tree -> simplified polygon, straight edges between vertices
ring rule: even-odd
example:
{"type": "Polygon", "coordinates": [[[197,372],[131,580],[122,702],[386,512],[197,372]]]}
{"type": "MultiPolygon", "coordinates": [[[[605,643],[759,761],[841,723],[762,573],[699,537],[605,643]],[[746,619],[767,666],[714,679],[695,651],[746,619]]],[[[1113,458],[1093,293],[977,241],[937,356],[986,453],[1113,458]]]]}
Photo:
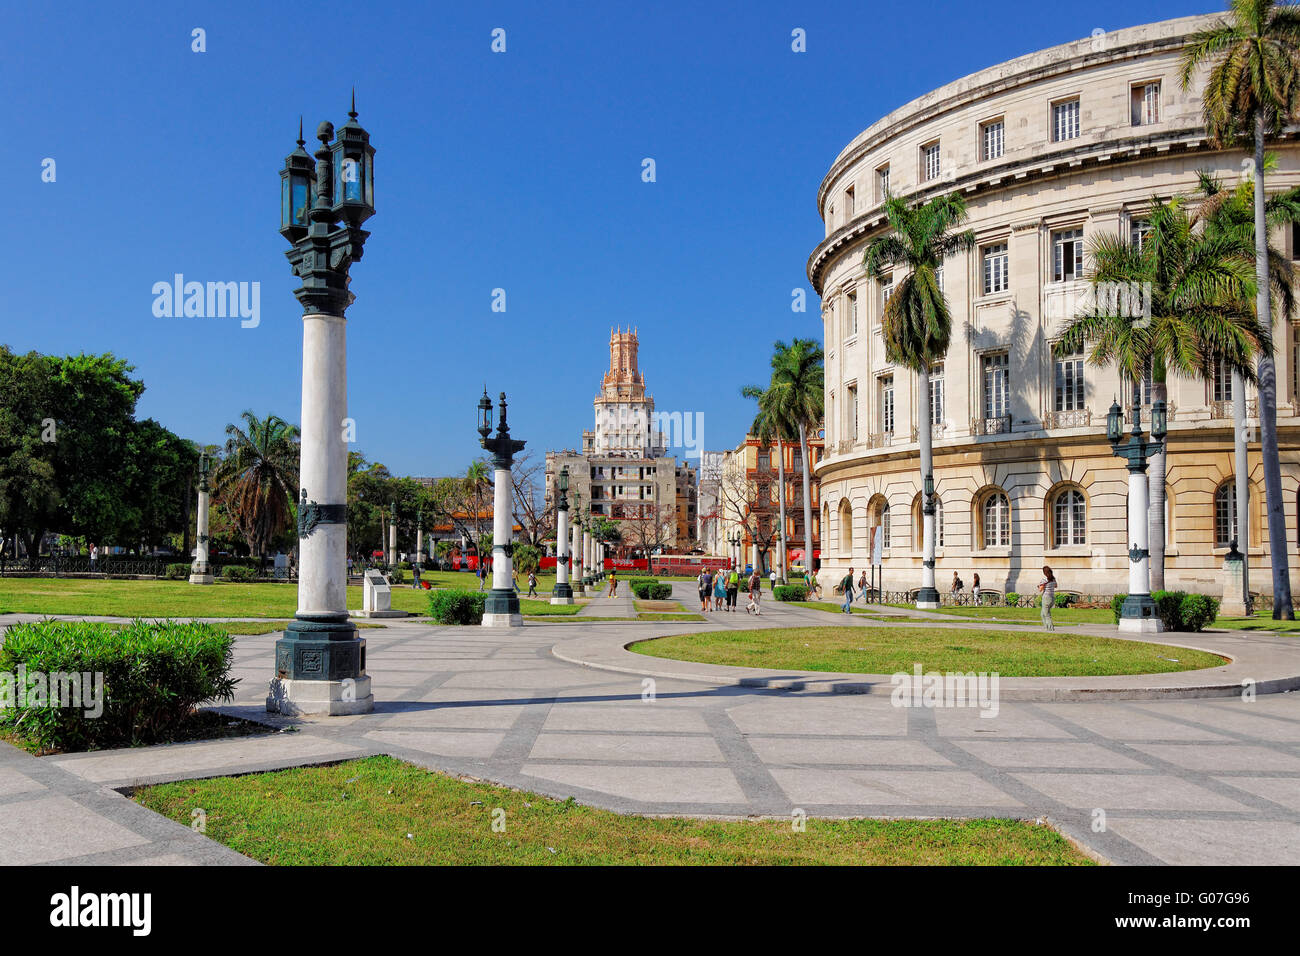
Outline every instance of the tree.
{"type": "Polygon", "coordinates": [[[642,551],[647,558],[654,552],[668,546],[675,540],[676,520],[675,505],[657,505],[652,502],[623,504],[623,513],[620,519],[623,532],[623,542],[642,551]]]}
{"type": "Polygon", "coordinates": [[[786,410],[778,404],[778,394],[765,389],[751,385],[742,388],[741,392],[744,397],[755,399],[760,406],[749,432],[761,440],[767,448],[774,439],[778,444],[778,497],[779,533],[777,537],[777,559],[780,577],[783,583],[788,583],[786,530],[788,526],[786,516],[786,485],[784,463],[784,442],[788,437],[792,437],[796,427],[785,418],[786,410]]]}
{"type": "Polygon", "coordinates": [[[526,543],[517,543],[512,553],[512,567],[523,575],[536,571],[540,568],[541,554],[538,548],[526,543]]]}
{"type": "MultiPolygon", "coordinates": [[[[1204,380],[1212,377],[1214,364],[1220,360],[1252,377],[1251,363],[1259,342],[1257,324],[1239,308],[1254,292],[1249,240],[1199,232],[1184,196],[1165,201],[1155,197],[1148,215],[1149,231],[1138,245],[1117,234],[1101,233],[1090,242],[1091,271],[1087,277],[1093,291],[1088,308],[1070,319],[1054,347],[1058,354],[1072,354],[1090,344],[1089,365],[1116,367],[1138,390],[1149,369],[1154,400],[1167,400],[1167,376],[1170,371],[1204,380]],[[1149,289],[1144,310],[1138,311],[1131,295],[1126,298],[1119,290],[1149,289]]],[[[1161,589],[1164,575],[1166,457],[1164,451],[1150,460],[1151,507],[1148,512],[1152,589],[1161,589]]]]}
{"type": "Polygon", "coordinates": [[[772,363],[773,374],[768,391],[769,413],[786,428],[793,426],[797,431],[801,447],[802,491],[805,537],[805,567],[812,568],[813,544],[810,481],[811,458],[808,439],[811,432],[819,428],[824,419],[824,354],[821,344],[814,340],[794,338],[788,346],[782,341],[775,342],[772,363]]]}
{"type": "Polygon", "coordinates": [[[6,347],[0,347],[0,554],[4,553],[5,543],[11,535],[16,539],[22,537],[29,557],[35,557],[37,547],[46,530],[54,525],[61,498],[57,476],[54,442],[43,440],[49,433],[43,422],[49,417],[53,402],[52,392],[53,376],[52,360],[38,353],[15,354],[6,347]]]}
{"type": "Polygon", "coordinates": [[[299,429],[273,414],[259,420],[250,409],[240,415],[245,427],[228,423],[225,457],[215,475],[215,485],[226,501],[239,531],[253,555],[265,556],[275,536],[289,527],[296,513],[299,459],[299,429]]]}
{"type": "Polygon", "coordinates": [[[471,505],[474,531],[471,539],[479,556],[484,558],[487,553],[483,549],[483,534],[481,528],[481,517],[483,513],[483,501],[493,479],[486,460],[479,459],[469,464],[463,481],[467,504],[471,505]]]}
{"type": "MultiPolygon", "coordinates": [[[[1295,118],[1300,100],[1300,9],[1274,0],[1231,0],[1228,18],[1191,37],[1182,57],[1181,84],[1186,91],[1199,67],[1210,65],[1202,89],[1203,111],[1209,135],[1216,145],[1226,146],[1254,139],[1254,228],[1257,322],[1270,335],[1272,327],[1265,203],[1264,153],[1267,137],[1276,135],[1295,118]]],[[[1276,370],[1271,348],[1261,351],[1258,358],[1259,414],[1274,596],[1273,618],[1294,620],[1276,425],[1276,370]]],[[[1244,511],[1246,502],[1239,497],[1239,507],[1244,511]]]]}
{"type": "Polygon", "coordinates": [[[513,520],[520,526],[522,540],[536,547],[541,547],[544,539],[555,529],[554,511],[546,507],[543,485],[544,462],[533,462],[529,451],[514,459],[511,471],[513,490],[513,520]]]}
{"type": "Polygon", "coordinates": [[[723,474],[718,485],[719,510],[725,520],[742,526],[760,553],[759,565],[763,564],[761,556],[771,550],[777,533],[770,483],[761,475],[751,482],[742,471],[730,471],[723,474]]]}
{"type": "MultiPolygon", "coordinates": [[[[871,241],[863,257],[868,277],[878,280],[896,267],[908,270],[886,301],[882,322],[886,357],[891,362],[914,371],[918,377],[918,394],[926,410],[918,416],[921,478],[933,478],[932,449],[932,417],[929,410],[929,370],[934,363],[944,360],[951,339],[952,317],[939,274],[946,257],[975,247],[974,231],[953,231],[967,219],[967,208],[960,194],[953,193],[910,204],[901,197],[887,196],[884,209],[890,232],[871,241]]],[[[938,604],[938,594],[935,585],[935,524],[932,512],[925,514],[923,526],[923,586],[917,602],[938,604]]]]}
{"type": "Polygon", "coordinates": [[[128,433],[126,463],[123,475],[123,497],[129,502],[130,524],[122,530],[123,539],[149,546],[161,545],[173,534],[184,534],[188,524],[187,506],[193,497],[199,454],[195,444],[181,438],[152,419],[135,422],[128,433]]]}

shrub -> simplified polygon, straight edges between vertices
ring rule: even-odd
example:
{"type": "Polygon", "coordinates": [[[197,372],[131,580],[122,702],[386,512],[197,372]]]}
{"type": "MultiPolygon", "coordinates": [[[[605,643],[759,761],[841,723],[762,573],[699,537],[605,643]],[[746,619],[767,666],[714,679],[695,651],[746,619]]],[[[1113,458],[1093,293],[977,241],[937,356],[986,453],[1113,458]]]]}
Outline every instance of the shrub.
{"type": "Polygon", "coordinates": [[[1117,625],[1121,618],[1122,607],[1124,602],[1127,598],[1127,594],[1117,594],[1111,598],[1111,607],[1113,614],[1113,620],[1117,625]]]}
{"type": "Polygon", "coordinates": [[[1005,596],[1005,601],[1006,605],[1014,607],[1018,605],[1020,598],[1019,593],[1014,591],[1008,591],[1005,596]]]}
{"type": "Polygon", "coordinates": [[[182,563],[171,563],[165,567],[164,577],[169,580],[187,580],[191,571],[191,565],[182,563]]]}
{"type": "Polygon", "coordinates": [[[1065,608],[1074,603],[1075,595],[1064,593],[1057,593],[1054,599],[1054,606],[1058,608],[1065,608]]]}
{"type": "Polygon", "coordinates": [[[388,579],[391,584],[400,584],[406,580],[406,572],[399,568],[389,568],[388,573],[388,579]]]}
{"type": "Polygon", "coordinates": [[[800,584],[776,585],[774,596],[777,601],[806,601],[808,589],[806,585],[800,584]]]}
{"type": "Polygon", "coordinates": [[[251,582],[257,580],[257,573],[255,569],[240,565],[228,565],[222,569],[221,576],[224,580],[238,582],[251,582]]]}
{"type": "Polygon", "coordinates": [[[1194,632],[1201,631],[1216,619],[1220,604],[1218,599],[1206,595],[1193,593],[1184,596],[1180,608],[1183,630],[1194,632]]]}
{"type": "Polygon", "coordinates": [[[486,592],[448,589],[444,590],[430,590],[429,595],[429,614],[436,623],[446,625],[472,625],[481,624],[485,608],[486,592]]]}
{"type": "Polygon", "coordinates": [[[1156,613],[1162,622],[1164,629],[1168,631],[1184,630],[1181,609],[1183,600],[1186,596],[1185,592],[1177,591],[1162,591],[1154,591],[1151,596],[1156,605],[1156,613]]]}
{"type": "Polygon", "coordinates": [[[645,600],[665,600],[671,598],[672,586],[670,583],[662,583],[654,582],[642,585],[634,590],[636,597],[645,600]]]}
{"type": "Polygon", "coordinates": [[[232,637],[215,625],[200,623],[135,621],[123,627],[101,623],[48,621],[15,624],[6,633],[0,651],[0,672],[13,676],[23,666],[30,686],[35,674],[75,677],[80,686],[85,674],[92,687],[81,689],[83,706],[61,707],[56,688],[38,698],[19,692],[12,677],[0,677],[0,725],[48,749],[71,751],[155,744],[172,740],[196,706],[207,701],[230,701],[237,679],[229,677],[232,660],[232,637]],[[102,713],[93,715],[101,703],[102,713]]]}

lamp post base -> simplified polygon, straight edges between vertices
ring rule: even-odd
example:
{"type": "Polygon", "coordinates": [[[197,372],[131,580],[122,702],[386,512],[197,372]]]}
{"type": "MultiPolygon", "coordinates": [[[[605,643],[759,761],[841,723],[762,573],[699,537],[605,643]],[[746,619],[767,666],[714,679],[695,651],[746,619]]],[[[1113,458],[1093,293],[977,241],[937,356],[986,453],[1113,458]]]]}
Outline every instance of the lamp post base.
{"type": "Polygon", "coordinates": [[[555,584],[550,601],[551,605],[570,605],[574,603],[573,590],[568,582],[564,582],[555,584]]]}
{"type": "Polygon", "coordinates": [[[940,608],[940,596],[936,588],[930,587],[924,587],[919,589],[916,596],[915,605],[917,609],[926,610],[934,610],[940,608]]]}
{"type": "Polygon", "coordinates": [[[374,699],[369,676],[356,679],[330,680],[298,680],[273,678],[266,700],[266,712],[286,715],[351,715],[369,713],[374,710],[374,699]]]}
{"type": "Polygon", "coordinates": [[[190,584],[201,585],[210,585],[214,584],[214,576],[210,573],[191,573],[188,580],[190,584]]]}
{"type": "Polygon", "coordinates": [[[1130,594],[1125,600],[1121,608],[1119,627],[1120,632],[1137,633],[1158,633],[1163,631],[1163,624],[1158,615],[1155,603],[1149,594],[1130,594]]]}
{"type": "Polygon", "coordinates": [[[521,627],[523,624],[518,595],[513,589],[494,589],[486,596],[482,626],[487,627],[521,627]]]}

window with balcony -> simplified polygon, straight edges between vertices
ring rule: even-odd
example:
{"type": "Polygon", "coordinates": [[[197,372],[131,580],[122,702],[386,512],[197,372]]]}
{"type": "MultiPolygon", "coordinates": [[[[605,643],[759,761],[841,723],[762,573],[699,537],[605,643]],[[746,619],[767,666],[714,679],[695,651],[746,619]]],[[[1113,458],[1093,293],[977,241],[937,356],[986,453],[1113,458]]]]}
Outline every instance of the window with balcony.
{"type": "Polygon", "coordinates": [[[1054,411],[1059,412],[1081,410],[1084,406],[1084,358],[1081,345],[1074,353],[1054,356],[1054,411]]]}
{"type": "Polygon", "coordinates": [[[921,146],[921,177],[923,183],[938,179],[940,175],[940,143],[936,141],[921,146]]]}
{"type": "Polygon", "coordinates": [[[929,373],[929,391],[928,402],[931,426],[942,427],[944,423],[945,404],[944,365],[942,362],[931,365],[929,373]]]}
{"type": "Polygon", "coordinates": [[[1002,118],[986,122],[980,126],[980,159],[986,161],[1001,158],[1004,154],[1004,122],[1002,118]]]}
{"type": "Polygon", "coordinates": [[[892,374],[879,378],[879,400],[881,433],[888,435],[892,434],[895,430],[894,380],[892,374]]]}
{"type": "Polygon", "coordinates": [[[1229,548],[1232,541],[1237,540],[1237,518],[1235,478],[1229,478],[1220,484],[1215,493],[1214,508],[1215,548],[1229,548]]]}
{"type": "Polygon", "coordinates": [[[1052,104],[1052,138],[1054,142],[1061,142],[1076,138],[1080,135],[1080,103],[1077,98],[1052,104]]]}
{"type": "Polygon", "coordinates": [[[1232,372],[1231,367],[1227,361],[1221,358],[1214,362],[1212,380],[1212,400],[1217,403],[1222,402],[1231,402],[1233,398],[1232,379],[1232,372]]]}
{"type": "Polygon", "coordinates": [[[1131,89],[1131,122],[1133,126],[1140,126],[1151,125],[1159,122],[1160,113],[1159,106],[1161,87],[1160,81],[1135,84],[1131,89]]]}
{"type": "Polygon", "coordinates": [[[981,254],[983,275],[983,295],[989,295],[1004,292],[1009,288],[1008,263],[1008,243],[1000,243],[984,247],[981,254]]]}
{"type": "Polygon", "coordinates": [[[1084,260],[1083,233],[1082,229],[1076,228],[1052,233],[1053,261],[1053,282],[1073,281],[1082,277],[1084,260]]]}

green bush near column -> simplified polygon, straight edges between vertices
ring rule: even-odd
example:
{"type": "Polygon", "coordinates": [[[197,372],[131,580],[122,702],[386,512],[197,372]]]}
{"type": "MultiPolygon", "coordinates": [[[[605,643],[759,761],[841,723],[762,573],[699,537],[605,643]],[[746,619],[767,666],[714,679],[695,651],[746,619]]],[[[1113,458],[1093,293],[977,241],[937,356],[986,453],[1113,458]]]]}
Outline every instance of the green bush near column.
{"type": "MultiPolygon", "coordinates": [[[[1151,595],[1165,631],[1199,632],[1212,623],[1217,616],[1220,604],[1219,600],[1207,595],[1177,591],[1155,591],[1151,595]]],[[[1113,597],[1111,605],[1115,623],[1120,622],[1122,607],[1128,594],[1118,594],[1113,597]]]]}
{"type": "Polygon", "coordinates": [[[157,744],[176,739],[177,732],[200,703],[231,700],[237,679],[230,677],[233,638],[218,626],[202,623],[136,621],[122,627],[104,623],[45,621],[14,625],[6,633],[0,651],[0,727],[38,744],[42,750],[74,751],[157,744]],[[47,690],[39,696],[18,686],[20,672],[29,684],[39,675],[47,690]],[[99,715],[85,705],[98,695],[103,708],[99,715]],[[72,678],[80,689],[79,697],[73,689],[72,678]]]}
{"type": "Polygon", "coordinates": [[[257,579],[257,572],[252,568],[240,565],[228,565],[222,569],[221,576],[224,580],[239,582],[251,582],[257,579]]]}
{"type": "Polygon", "coordinates": [[[191,572],[191,565],[182,563],[167,564],[164,575],[165,579],[172,580],[181,580],[188,579],[191,572]]]}
{"type": "Polygon", "coordinates": [[[792,584],[788,585],[777,585],[774,590],[774,596],[777,601],[805,601],[807,598],[808,589],[806,585],[798,584],[792,584]]]}
{"type": "Polygon", "coordinates": [[[485,610],[486,592],[481,592],[462,590],[430,590],[428,600],[430,617],[437,623],[444,625],[481,625],[485,610]]]}

